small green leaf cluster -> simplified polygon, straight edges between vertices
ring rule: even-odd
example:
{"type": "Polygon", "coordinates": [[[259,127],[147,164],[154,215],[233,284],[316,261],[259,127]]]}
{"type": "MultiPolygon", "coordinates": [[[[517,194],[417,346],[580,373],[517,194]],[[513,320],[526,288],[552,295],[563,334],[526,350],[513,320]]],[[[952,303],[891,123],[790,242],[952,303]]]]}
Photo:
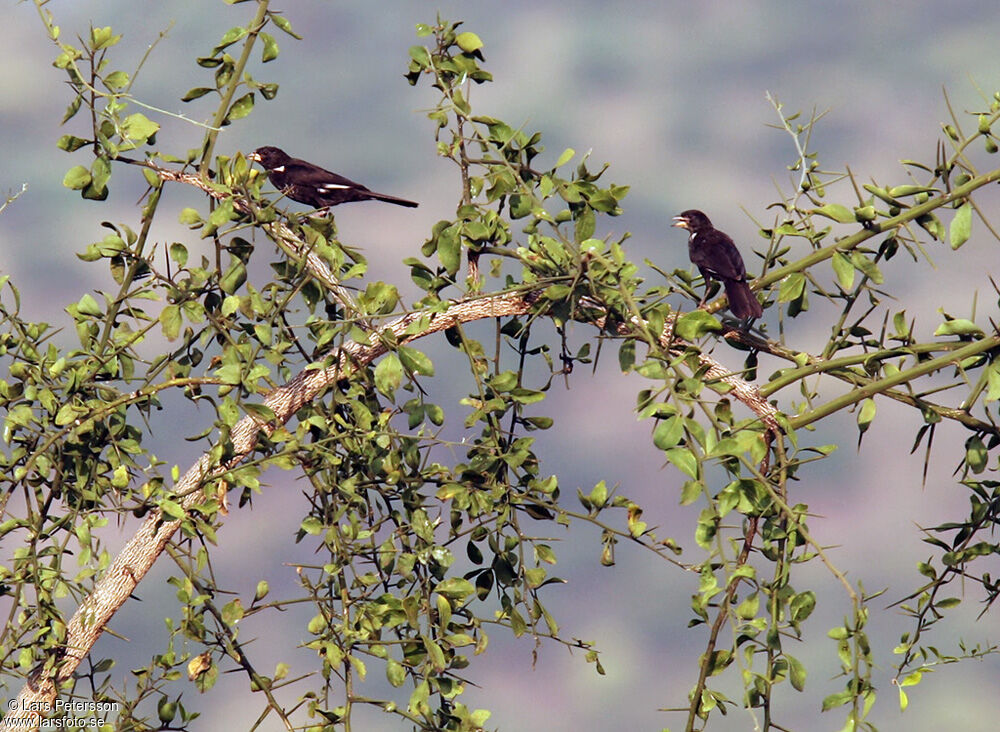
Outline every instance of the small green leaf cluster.
{"type": "Polygon", "coordinates": [[[41,14],[52,40],[60,51],[53,65],[66,72],[74,97],[63,116],[63,123],[69,122],[84,107],[91,109],[92,129],[88,138],[66,134],[59,139],[58,146],[69,153],[90,145],[96,156],[89,168],[79,164],[67,172],[63,182],[66,187],[81,191],[82,197],[94,200],[104,200],[108,194],[108,184],[111,174],[110,160],[122,153],[147,145],[155,145],[160,125],[141,112],[129,112],[130,89],[135,77],[126,72],[112,69],[108,51],[121,41],[122,36],[114,33],[111,27],[91,27],[89,36],[79,38],[79,46],[65,42],[49,11],[42,8],[41,14]]]}
{"type": "Polygon", "coordinates": [[[454,219],[438,221],[421,251],[425,257],[437,256],[436,268],[415,258],[407,259],[413,280],[434,299],[456,281],[464,251],[470,259],[470,287],[479,289],[478,260],[483,254],[494,255],[488,274],[503,278],[507,286],[546,284],[546,307],[558,310],[557,321],[565,322],[584,296],[622,309],[621,283],[634,278],[634,266],[626,261],[620,246],[626,237],[611,242],[594,239],[598,215],[619,216],[621,199],[627,194],[628,186],[600,184],[608,165],[593,173],[584,157],[573,170],[565,170],[577,153],[568,148],[548,167],[539,169],[537,162],[544,153],[541,133],[528,133],[494,117],[473,114],[468,99],[469,85],[492,80],[479,64],[484,60],[484,44],[474,33],[458,33],[456,24],[440,22],[434,26],[418,26],[419,35],[433,35],[435,45],[412,47],[409,80],[414,85],[427,75],[442,95],[429,117],[437,127],[438,153],[460,167],[464,193],[454,219]],[[521,264],[521,272],[515,276],[503,267],[506,259],[521,264]],[[523,221],[523,240],[512,228],[513,221],[523,221]]]}

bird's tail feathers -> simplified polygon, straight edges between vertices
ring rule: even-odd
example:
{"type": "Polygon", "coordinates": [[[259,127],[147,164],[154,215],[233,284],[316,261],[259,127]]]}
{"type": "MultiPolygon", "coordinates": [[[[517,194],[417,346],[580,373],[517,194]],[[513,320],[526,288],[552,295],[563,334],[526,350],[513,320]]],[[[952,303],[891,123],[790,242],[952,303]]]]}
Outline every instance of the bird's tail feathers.
{"type": "Polygon", "coordinates": [[[379,193],[374,191],[366,191],[367,197],[406,207],[417,207],[419,203],[386,194],[379,193]]]}
{"type": "Polygon", "coordinates": [[[763,314],[763,308],[745,280],[726,279],[724,283],[727,297],[729,301],[729,308],[733,315],[740,319],[753,318],[760,318],[763,314]]]}

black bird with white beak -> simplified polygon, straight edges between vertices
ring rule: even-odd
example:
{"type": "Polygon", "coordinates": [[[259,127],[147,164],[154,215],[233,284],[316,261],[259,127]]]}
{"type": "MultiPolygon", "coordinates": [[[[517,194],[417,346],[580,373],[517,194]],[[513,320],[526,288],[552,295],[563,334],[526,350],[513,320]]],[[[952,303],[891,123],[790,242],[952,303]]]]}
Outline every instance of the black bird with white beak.
{"type": "Polygon", "coordinates": [[[266,146],[259,148],[248,156],[248,160],[259,163],[265,170],[271,183],[291,200],[318,208],[324,208],[348,202],[368,200],[377,200],[408,207],[417,207],[419,203],[373,191],[361,184],[306,161],[293,158],[277,147],[266,146]]]}
{"type": "Polygon", "coordinates": [[[691,262],[696,265],[705,282],[706,295],[712,278],[722,282],[729,302],[729,309],[738,319],[760,318],[763,314],[762,306],[748,284],[743,258],[731,238],[724,233],[715,229],[707,216],[699,210],[687,210],[673,218],[673,226],[689,230],[688,248],[691,262]]]}

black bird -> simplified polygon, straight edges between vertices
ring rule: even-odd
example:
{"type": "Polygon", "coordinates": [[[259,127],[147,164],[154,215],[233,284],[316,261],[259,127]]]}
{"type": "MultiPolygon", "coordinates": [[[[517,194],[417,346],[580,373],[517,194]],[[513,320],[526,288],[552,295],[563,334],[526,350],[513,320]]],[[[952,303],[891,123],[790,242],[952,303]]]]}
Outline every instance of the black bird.
{"type": "Polygon", "coordinates": [[[318,208],[323,208],[349,202],[373,199],[408,207],[417,207],[418,203],[389,195],[372,191],[363,185],[313,164],[290,156],[276,147],[267,146],[259,148],[248,156],[249,160],[260,163],[267,173],[270,182],[292,200],[318,208]]]}
{"type": "Polygon", "coordinates": [[[712,278],[720,280],[724,285],[731,312],[739,319],[758,318],[763,314],[762,306],[747,283],[744,261],[729,235],[715,229],[707,216],[699,210],[688,210],[673,218],[674,226],[686,229],[690,232],[688,242],[690,259],[697,267],[705,281],[706,295],[712,278]]]}

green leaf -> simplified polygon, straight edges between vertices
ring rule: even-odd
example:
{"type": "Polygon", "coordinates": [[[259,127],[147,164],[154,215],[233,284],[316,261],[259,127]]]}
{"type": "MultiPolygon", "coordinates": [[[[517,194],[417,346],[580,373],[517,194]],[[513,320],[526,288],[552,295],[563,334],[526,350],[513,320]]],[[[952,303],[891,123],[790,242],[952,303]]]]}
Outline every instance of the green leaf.
{"type": "Polygon", "coordinates": [[[220,288],[226,293],[230,295],[236,292],[245,282],[247,278],[247,272],[245,264],[239,259],[234,258],[227,270],[220,279],[219,284],[220,288]]]}
{"type": "Polygon", "coordinates": [[[554,168],[558,168],[566,164],[573,158],[575,154],[575,150],[572,148],[567,148],[560,156],[555,164],[554,168]]]}
{"type": "Polygon", "coordinates": [[[102,50],[118,43],[122,39],[122,34],[114,35],[111,26],[100,28],[91,28],[91,48],[96,51],[102,50]]]}
{"type": "MultiPolygon", "coordinates": [[[[57,142],[57,146],[58,148],[68,152],[73,152],[78,149],[89,144],[92,141],[70,135],[63,135],[57,142]]],[[[63,185],[66,185],[65,180],[63,185]]]]}
{"type": "Polygon", "coordinates": [[[129,84],[129,76],[127,72],[121,71],[115,71],[105,76],[104,81],[105,85],[112,91],[116,91],[123,88],[129,84]]]}
{"type": "Polygon", "coordinates": [[[144,143],[148,138],[153,136],[160,129],[160,125],[150,120],[141,113],[135,113],[128,116],[122,124],[122,137],[133,142],[140,143],[144,143]]]}
{"type": "Polygon", "coordinates": [[[779,289],[778,301],[783,303],[795,301],[802,296],[806,282],[805,276],[799,272],[795,272],[790,274],[782,280],[779,289]]]}
{"type": "Polygon", "coordinates": [[[849,258],[844,254],[840,252],[834,252],[831,262],[841,288],[849,292],[853,286],[855,274],[855,269],[849,258]]]}
{"type": "Polygon", "coordinates": [[[574,240],[577,242],[582,242],[590,239],[596,231],[596,217],[593,209],[588,207],[580,211],[576,220],[574,232],[574,240]]]}
{"type": "Polygon", "coordinates": [[[312,535],[319,535],[323,530],[323,523],[317,518],[313,516],[303,520],[300,525],[301,530],[307,534],[312,535]]]}
{"type": "Polygon", "coordinates": [[[217,54],[229,46],[243,38],[248,32],[246,28],[238,26],[230,29],[222,36],[218,45],[213,50],[213,55],[217,54]]]}
{"type": "Polygon", "coordinates": [[[512,399],[516,402],[523,404],[532,404],[544,400],[546,392],[519,387],[511,390],[510,394],[512,399]]]}
{"type": "Polygon", "coordinates": [[[937,193],[938,191],[934,188],[916,185],[911,185],[906,185],[896,186],[888,190],[888,194],[894,198],[899,198],[924,193],[937,193]]]}
{"type": "Polygon", "coordinates": [[[688,341],[692,341],[710,332],[717,332],[722,330],[722,325],[715,316],[701,309],[697,309],[679,316],[674,330],[678,336],[688,341]]]}
{"type": "Polygon", "coordinates": [[[683,448],[674,447],[666,451],[666,456],[669,461],[685,474],[694,479],[698,479],[698,462],[691,450],[683,448]]]}
{"type": "Polygon", "coordinates": [[[473,729],[479,729],[485,727],[486,723],[492,714],[491,711],[484,709],[477,709],[472,712],[469,718],[473,729]]]}
{"type": "Polygon", "coordinates": [[[397,688],[403,685],[406,679],[406,671],[404,666],[394,659],[389,658],[386,663],[386,675],[387,679],[392,686],[397,688]]]}
{"type": "Polygon", "coordinates": [[[740,603],[736,609],[736,613],[737,617],[743,620],[752,620],[758,614],[760,605],[760,598],[758,593],[754,592],[740,603]]]}
{"type": "Polygon", "coordinates": [[[507,392],[517,386],[518,376],[516,372],[511,370],[507,370],[496,375],[489,380],[489,386],[497,392],[507,392]]]}
{"type": "Polygon", "coordinates": [[[191,89],[181,97],[181,101],[185,102],[189,102],[197,99],[216,90],[212,88],[204,87],[197,87],[191,89]]]}
{"type": "Polygon", "coordinates": [[[971,235],[972,215],[972,207],[970,202],[966,201],[958,208],[950,226],[950,244],[953,250],[956,250],[969,240],[971,235]]]}
{"type": "Polygon", "coordinates": [[[467,53],[471,53],[483,47],[484,44],[477,34],[470,32],[462,32],[456,37],[455,41],[461,50],[467,53]]]}
{"type": "Polygon", "coordinates": [[[895,200],[889,193],[888,190],[883,189],[870,184],[864,184],[863,188],[874,195],[885,203],[896,206],[902,205],[899,201],[895,200]]]}
{"type": "Polygon", "coordinates": [[[572,292],[572,288],[567,285],[561,284],[553,284],[546,288],[543,296],[552,301],[558,301],[567,298],[572,292]]]}
{"type": "Polygon", "coordinates": [[[816,597],[814,592],[808,590],[796,595],[792,600],[789,605],[791,613],[791,617],[794,622],[801,622],[807,619],[812,613],[816,606],[816,597]]]}
{"type": "Polygon", "coordinates": [[[56,426],[65,426],[70,424],[88,412],[78,405],[66,403],[62,405],[59,409],[54,419],[56,426]]]}
{"type": "Polygon", "coordinates": [[[449,226],[440,232],[437,238],[437,250],[439,259],[449,275],[454,275],[458,270],[461,264],[461,242],[459,234],[460,225],[456,223],[449,226]]]}
{"type": "Polygon", "coordinates": [[[163,514],[172,519],[179,520],[183,520],[186,515],[184,509],[176,502],[172,500],[166,499],[159,503],[159,506],[163,513],[163,514]]]}
{"type": "Polygon", "coordinates": [[[406,370],[412,373],[428,376],[434,376],[434,368],[431,359],[425,354],[411,347],[401,346],[398,349],[399,358],[406,370]]]}
{"type": "Polygon", "coordinates": [[[619,365],[622,372],[626,373],[630,371],[634,365],[636,360],[636,346],[633,338],[622,342],[618,354],[619,365]]]}
{"type": "Polygon", "coordinates": [[[807,676],[807,671],[804,665],[797,659],[788,655],[783,656],[788,661],[790,682],[795,690],[802,692],[804,689],[807,676]]]}
{"type": "Polygon", "coordinates": [[[234,207],[232,198],[227,198],[211,212],[209,219],[209,229],[201,235],[207,236],[214,232],[220,227],[233,220],[237,217],[234,207]]]}
{"type": "Polygon", "coordinates": [[[979,335],[983,335],[983,331],[972,320],[957,318],[948,320],[938,326],[934,333],[935,336],[950,335],[966,336],[979,335]]]}
{"type": "Polygon", "coordinates": [[[269,34],[261,32],[259,37],[263,43],[262,59],[262,63],[266,63],[276,58],[279,54],[279,47],[274,37],[269,34]]]}
{"type": "Polygon", "coordinates": [[[461,577],[451,577],[444,580],[434,587],[434,592],[451,599],[461,600],[475,593],[475,589],[471,582],[461,577]]]}
{"type": "Polygon", "coordinates": [[[694,480],[690,480],[685,482],[682,488],[680,500],[680,504],[685,506],[689,505],[697,500],[703,495],[704,487],[700,481],[694,480]]]}
{"type": "Polygon", "coordinates": [[[606,482],[603,480],[596,484],[587,498],[590,506],[598,508],[603,507],[606,503],[608,494],[606,482]]]}
{"type": "Polygon", "coordinates": [[[828,695],[822,702],[822,711],[828,711],[833,708],[849,703],[853,700],[853,695],[849,690],[828,695]]]}
{"type": "Polygon", "coordinates": [[[862,434],[869,428],[871,423],[876,415],[877,408],[874,399],[870,398],[866,398],[862,403],[861,408],[858,413],[857,421],[859,430],[862,434]]]}
{"type": "Polygon", "coordinates": [[[229,110],[226,120],[230,122],[244,118],[252,111],[254,104],[254,92],[249,92],[235,100],[229,110]]]}
{"type": "Polygon", "coordinates": [[[275,14],[269,14],[269,19],[284,32],[289,35],[298,40],[302,40],[302,37],[293,31],[291,23],[283,16],[275,14]]]}
{"type": "Polygon", "coordinates": [[[234,295],[228,295],[223,301],[222,308],[221,310],[223,315],[227,317],[232,315],[239,310],[241,303],[241,297],[234,295]]]}
{"type": "Polygon", "coordinates": [[[419,683],[411,694],[407,708],[410,713],[420,715],[428,715],[431,710],[429,703],[430,687],[427,680],[424,680],[419,683]]]}
{"type": "Polygon", "coordinates": [[[653,433],[653,440],[654,444],[658,449],[667,450],[674,447],[679,444],[684,435],[684,426],[683,419],[678,416],[673,416],[667,419],[659,421],[656,426],[653,433]]]}
{"type": "Polygon", "coordinates": [[[532,209],[532,201],[530,196],[522,194],[512,194],[509,199],[509,208],[511,217],[515,219],[523,218],[531,213],[532,209]]]}
{"type": "Polygon", "coordinates": [[[185,266],[188,260],[188,250],[184,245],[178,242],[173,242],[169,248],[169,255],[172,261],[176,262],[181,267],[185,266]]]}
{"type": "Polygon", "coordinates": [[[856,208],[855,211],[855,217],[858,222],[865,223],[875,221],[877,214],[874,206],[869,205],[856,208]]]}
{"type": "Polygon", "coordinates": [[[92,200],[102,200],[106,199],[108,192],[106,185],[111,176],[111,170],[110,165],[106,158],[98,157],[93,162],[90,170],[91,180],[89,184],[83,191],[82,196],[87,199],[92,200]]]}
{"type": "Polygon", "coordinates": [[[73,190],[80,190],[86,187],[91,181],[91,175],[88,169],[82,166],[78,165],[69,170],[64,177],[63,182],[64,186],[73,190]]]}
{"type": "Polygon", "coordinates": [[[76,305],[77,312],[81,314],[95,317],[99,317],[103,314],[101,309],[96,300],[90,295],[90,294],[85,293],[79,300],[76,305]]]}
{"type": "Polygon", "coordinates": [[[428,68],[430,65],[430,55],[426,47],[419,45],[409,47],[409,56],[422,68],[428,68]]]}
{"type": "Polygon", "coordinates": [[[943,225],[939,218],[934,214],[928,213],[917,218],[917,223],[929,233],[935,240],[943,241],[945,237],[945,230],[943,225]]]}
{"type": "Polygon", "coordinates": [[[159,319],[164,335],[169,341],[173,341],[178,337],[182,323],[180,307],[176,304],[169,304],[160,313],[159,319]]]}
{"type": "Polygon", "coordinates": [[[398,357],[394,352],[390,352],[376,365],[374,376],[376,389],[381,393],[390,398],[394,396],[395,390],[400,386],[403,375],[403,370],[402,365],[398,357]]]}
{"type": "Polygon", "coordinates": [[[1000,360],[994,360],[988,368],[987,379],[987,389],[985,399],[986,402],[991,402],[1000,399],[1000,360]]]}
{"type": "Polygon", "coordinates": [[[840,223],[855,223],[855,216],[853,212],[845,206],[838,204],[826,204],[820,208],[813,210],[813,213],[832,219],[840,223]]]}
{"type": "Polygon", "coordinates": [[[884,279],[882,274],[874,261],[864,254],[860,252],[853,252],[851,256],[851,261],[854,266],[876,284],[882,284],[884,279]]]}
{"type": "Polygon", "coordinates": [[[242,606],[241,600],[237,598],[223,606],[221,613],[224,622],[228,625],[233,626],[245,616],[245,610],[242,606]]]}
{"type": "Polygon", "coordinates": [[[491,234],[489,227],[483,222],[478,220],[474,220],[465,223],[463,227],[463,233],[466,238],[474,242],[482,242],[489,241],[491,234]]]}
{"type": "Polygon", "coordinates": [[[196,209],[189,207],[184,207],[179,216],[179,223],[189,226],[200,226],[204,223],[199,213],[196,209]]]}
{"type": "Polygon", "coordinates": [[[903,680],[899,682],[899,686],[902,687],[915,686],[921,682],[923,673],[920,669],[907,675],[903,680]]]}
{"type": "Polygon", "coordinates": [[[976,434],[967,440],[965,444],[966,450],[966,462],[974,473],[978,474],[983,472],[987,465],[989,454],[987,449],[981,438],[976,434]]]}
{"type": "Polygon", "coordinates": [[[252,403],[243,402],[243,407],[248,414],[256,418],[259,422],[266,423],[274,423],[276,416],[272,409],[264,404],[252,403]]]}

